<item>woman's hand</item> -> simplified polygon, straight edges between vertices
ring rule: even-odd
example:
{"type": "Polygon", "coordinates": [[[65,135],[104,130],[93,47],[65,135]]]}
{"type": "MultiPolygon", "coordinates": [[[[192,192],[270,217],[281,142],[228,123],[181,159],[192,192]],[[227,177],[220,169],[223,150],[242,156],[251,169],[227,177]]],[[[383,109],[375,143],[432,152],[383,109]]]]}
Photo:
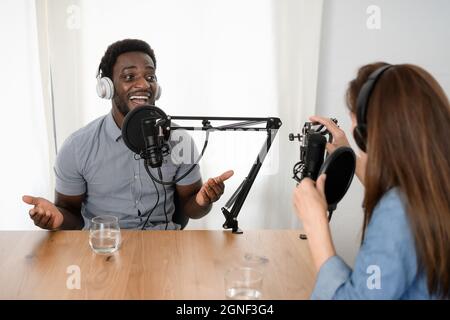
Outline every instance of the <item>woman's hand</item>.
{"type": "Polygon", "coordinates": [[[325,180],[326,178],[325,174],[321,174],[316,183],[309,178],[304,178],[294,191],[294,195],[293,200],[297,215],[302,221],[305,229],[313,228],[318,225],[326,223],[328,225],[327,210],[327,203],[324,191],[325,180]]]}
{"type": "Polygon", "coordinates": [[[329,153],[331,153],[339,147],[345,146],[350,147],[349,142],[344,131],[329,118],[322,117],[318,116],[313,116],[309,118],[312,122],[317,122],[325,126],[331,134],[333,138],[332,143],[327,143],[326,148],[329,153]]]}
{"type": "MultiPolygon", "coordinates": [[[[322,117],[318,116],[311,116],[309,119],[314,122],[324,125],[331,134],[333,138],[332,143],[327,143],[326,146],[327,151],[331,154],[336,149],[343,146],[351,147],[344,131],[329,118],[322,117]]],[[[364,185],[365,170],[367,159],[366,153],[362,152],[356,157],[356,168],[355,172],[360,182],[364,185]]]]}
{"type": "Polygon", "coordinates": [[[324,191],[326,176],[323,174],[317,179],[317,183],[308,178],[304,178],[294,191],[293,201],[297,215],[302,220],[304,229],[308,238],[308,242],[317,272],[325,261],[336,254],[331,238],[327,214],[327,204],[324,191]]]}

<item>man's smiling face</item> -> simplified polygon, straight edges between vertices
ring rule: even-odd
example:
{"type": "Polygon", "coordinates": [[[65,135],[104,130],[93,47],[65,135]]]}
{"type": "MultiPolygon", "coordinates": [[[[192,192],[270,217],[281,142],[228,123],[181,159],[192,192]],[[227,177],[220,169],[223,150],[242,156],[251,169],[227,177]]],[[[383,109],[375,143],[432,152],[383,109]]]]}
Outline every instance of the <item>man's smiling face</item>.
{"type": "Polygon", "coordinates": [[[150,56],[142,52],[129,52],[119,55],[113,68],[113,80],[115,91],[113,99],[113,105],[115,105],[120,113],[124,116],[131,110],[142,105],[154,105],[157,87],[154,63],[150,56]]]}

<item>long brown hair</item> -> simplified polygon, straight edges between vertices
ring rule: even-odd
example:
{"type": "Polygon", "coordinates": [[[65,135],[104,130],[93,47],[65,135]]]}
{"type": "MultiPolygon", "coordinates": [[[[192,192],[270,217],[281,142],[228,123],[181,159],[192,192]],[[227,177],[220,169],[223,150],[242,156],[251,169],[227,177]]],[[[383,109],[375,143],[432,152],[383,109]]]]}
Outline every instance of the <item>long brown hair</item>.
{"type": "MultiPolygon", "coordinates": [[[[450,103],[443,90],[436,80],[426,71],[416,65],[402,64],[389,69],[379,79],[370,97],[367,114],[367,163],[364,182],[365,186],[363,238],[374,209],[380,199],[389,189],[396,187],[401,191],[414,237],[419,267],[426,272],[429,292],[443,298],[450,298],[450,103]]],[[[351,111],[356,115],[356,98],[362,86],[372,72],[387,63],[378,62],[359,68],[357,78],[350,82],[347,92],[347,103],[351,111]]]]}

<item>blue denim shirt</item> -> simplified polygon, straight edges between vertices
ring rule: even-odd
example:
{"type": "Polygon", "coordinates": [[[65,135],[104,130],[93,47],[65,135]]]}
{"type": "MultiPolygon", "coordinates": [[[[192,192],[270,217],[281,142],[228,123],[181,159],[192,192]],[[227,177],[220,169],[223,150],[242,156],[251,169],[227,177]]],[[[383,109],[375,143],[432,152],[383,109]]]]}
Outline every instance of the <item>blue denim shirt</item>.
{"type": "Polygon", "coordinates": [[[371,219],[367,227],[363,243],[357,256],[353,270],[338,256],[331,257],[323,264],[319,271],[311,298],[316,299],[432,299],[428,291],[426,274],[418,269],[414,238],[400,193],[397,189],[392,189],[384,195],[375,208],[371,219]]]}

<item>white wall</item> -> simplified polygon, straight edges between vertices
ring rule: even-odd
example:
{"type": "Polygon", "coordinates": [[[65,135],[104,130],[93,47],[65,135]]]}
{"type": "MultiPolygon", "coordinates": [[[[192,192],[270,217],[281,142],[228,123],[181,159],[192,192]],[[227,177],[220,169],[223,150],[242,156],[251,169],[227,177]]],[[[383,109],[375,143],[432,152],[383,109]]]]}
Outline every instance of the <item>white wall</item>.
{"type": "MultiPolygon", "coordinates": [[[[350,132],[350,121],[344,100],[344,95],[348,82],[355,77],[358,67],[371,62],[382,61],[393,63],[411,63],[420,65],[433,74],[450,96],[450,1],[446,0],[377,0],[324,0],[322,34],[317,103],[317,114],[337,117],[343,128],[350,132]],[[377,5],[381,10],[381,29],[369,30],[365,24],[370,15],[365,10],[371,5],[377,5]]],[[[345,198],[340,204],[331,223],[333,235],[338,252],[349,263],[353,263],[360,241],[362,221],[362,210],[363,188],[356,178],[345,198]]]]}

